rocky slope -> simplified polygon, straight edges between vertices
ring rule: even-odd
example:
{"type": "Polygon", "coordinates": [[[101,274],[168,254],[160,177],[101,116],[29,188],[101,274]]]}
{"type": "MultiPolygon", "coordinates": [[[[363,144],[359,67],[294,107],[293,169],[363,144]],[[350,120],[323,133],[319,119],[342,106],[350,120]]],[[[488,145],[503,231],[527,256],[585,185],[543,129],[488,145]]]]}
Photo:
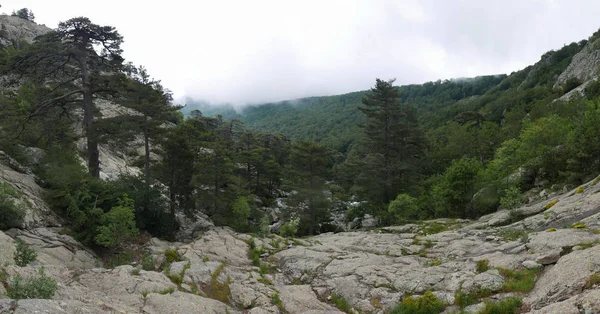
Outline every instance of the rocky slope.
{"type": "Polygon", "coordinates": [[[420,295],[430,290],[447,304],[446,314],[459,310],[456,292],[477,294],[477,301],[465,308],[466,313],[476,313],[483,305],[483,300],[496,300],[516,296],[524,300],[523,313],[597,313],[600,309],[600,290],[593,279],[600,270],[600,209],[600,186],[598,178],[574,190],[561,193],[540,193],[543,200],[531,203],[514,211],[500,211],[475,221],[459,220],[441,220],[363,231],[324,234],[303,239],[284,239],[277,236],[258,238],[205,224],[194,230],[195,240],[190,243],[173,243],[152,239],[144,246],[150,257],[143,263],[104,269],[95,255],[59,229],[60,221],[49,212],[31,175],[1,165],[0,176],[19,191],[18,201],[28,208],[28,215],[32,218],[25,228],[0,232],[0,277],[7,286],[0,285],[0,313],[333,313],[342,313],[332,301],[343,299],[358,313],[384,313],[400,302],[407,295],[420,295]],[[52,300],[11,300],[6,297],[6,289],[16,275],[24,277],[34,276],[41,268],[58,283],[58,291],[52,300]],[[27,242],[38,254],[37,261],[25,267],[16,266],[13,259],[16,238],[27,242]],[[536,278],[532,291],[520,292],[509,285],[514,278],[507,269],[525,274],[529,268],[536,278]],[[488,261],[489,269],[478,267],[478,261],[488,261]]]}

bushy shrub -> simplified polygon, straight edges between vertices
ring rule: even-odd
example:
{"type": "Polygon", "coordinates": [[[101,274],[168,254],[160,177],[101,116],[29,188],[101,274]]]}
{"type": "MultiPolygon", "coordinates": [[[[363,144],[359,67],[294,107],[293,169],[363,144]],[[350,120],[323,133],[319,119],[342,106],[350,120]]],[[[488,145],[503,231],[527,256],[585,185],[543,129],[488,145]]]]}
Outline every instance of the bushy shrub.
{"type": "Polygon", "coordinates": [[[8,182],[0,182],[0,230],[8,229],[14,227],[19,227],[26,213],[15,203],[13,198],[18,194],[16,192],[8,182]]]}
{"type": "Polygon", "coordinates": [[[410,297],[404,298],[402,302],[390,311],[390,314],[433,314],[442,312],[444,310],[445,306],[442,301],[437,298],[432,292],[428,291],[422,297],[416,298],[410,297]]]}
{"type": "Polygon", "coordinates": [[[298,230],[298,222],[297,220],[293,220],[289,222],[282,225],[280,229],[280,235],[283,237],[291,237],[295,236],[298,230]]]}
{"type": "Polygon", "coordinates": [[[101,219],[101,224],[98,228],[97,234],[95,239],[97,244],[110,248],[116,249],[123,246],[124,242],[129,238],[136,236],[139,232],[135,224],[134,206],[133,201],[125,195],[120,201],[119,206],[114,207],[108,212],[103,215],[101,219]]]}
{"type": "Polygon", "coordinates": [[[250,217],[251,209],[245,197],[241,196],[235,202],[232,207],[233,221],[233,226],[237,231],[246,232],[248,229],[248,218],[250,217]]]}
{"type": "Polygon", "coordinates": [[[489,260],[485,259],[481,260],[478,260],[476,263],[476,270],[478,273],[482,273],[487,271],[488,269],[489,271],[489,260]]]}
{"type": "Polygon", "coordinates": [[[167,248],[164,253],[166,260],[167,263],[170,264],[174,262],[182,261],[182,257],[181,256],[176,250],[172,248],[167,248]]]}
{"type": "Polygon", "coordinates": [[[500,198],[500,207],[505,209],[509,209],[510,210],[516,208],[522,204],[522,197],[521,192],[519,188],[513,186],[504,190],[505,195],[504,196],[500,198]]]}
{"type": "Polygon", "coordinates": [[[520,298],[515,297],[512,297],[496,302],[485,301],[485,307],[477,314],[516,314],[520,313],[520,308],[523,304],[520,298]]]}
{"type": "Polygon", "coordinates": [[[144,255],[141,261],[142,269],[146,271],[151,271],[155,269],[155,261],[154,257],[150,254],[146,254],[148,255],[144,255]]]}
{"type": "Polygon", "coordinates": [[[400,223],[408,219],[412,220],[419,219],[419,208],[416,199],[407,194],[402,193],[397,195],[396,199],[391,202],[388,207],[388,211],[395,223],[400,223]]]}
{"type": "Polygon", "coordinates": [[[31,248],[21,239],[17,239],[15,242],[16,246],[16,250],[13,257],[16,265],[22,267],[26,266],[37,258],[37,253],[31,248]]]}
{"type": "Polygon", "coordinates": [[[20,275],[16,275],[6,289],[8,297],[14,299],[51,299],[54,295],[57,289],[57,282],[45,274],[43,268],[40,268],[37,277],[25,278],[24,280],[20,275]]]}

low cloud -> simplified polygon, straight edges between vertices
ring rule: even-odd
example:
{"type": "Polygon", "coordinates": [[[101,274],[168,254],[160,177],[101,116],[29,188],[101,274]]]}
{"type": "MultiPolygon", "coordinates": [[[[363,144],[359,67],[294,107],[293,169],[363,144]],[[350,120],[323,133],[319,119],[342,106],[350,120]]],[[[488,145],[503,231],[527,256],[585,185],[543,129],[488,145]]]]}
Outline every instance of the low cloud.
{"type": "Polygon", "coordinates": [[[174,0],[154,5],[147,2],[106,0],[93,6],[81,1],[12,0],[3,2],[2,10],[6,12],[23,7],[32,8],[39,22],[54,27],[60,21],[76,16],[87,16],[95,23],[115,26],[125,38],[124,55],[129,60],[146,66],[152,75],[159,79],[179,97],[191,97],[215,103],[231,103],[237,106],[317,95],[336,94],[371,88],[375,78],[397,78],[397,84],[421,83],[432,80],[512,72],[536,62],[544,52],[589,37],[599,26],[595,20],[600,12],[600,3],[593,1],[512,0],[504,1],[463,0],[450,2],[434,0],[376,1],[347,0],[343,1],[195,1],[174,0]]]}

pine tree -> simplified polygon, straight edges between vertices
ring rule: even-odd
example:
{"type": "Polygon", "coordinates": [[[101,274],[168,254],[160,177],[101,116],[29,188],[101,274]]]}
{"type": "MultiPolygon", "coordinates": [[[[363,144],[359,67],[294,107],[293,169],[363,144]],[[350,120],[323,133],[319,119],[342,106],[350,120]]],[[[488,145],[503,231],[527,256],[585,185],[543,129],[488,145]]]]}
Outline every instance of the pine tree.
{"type": "MultiPolygon", "coordinates": [[[[68,115],[72,108],[72,104],[81,103],[83,111],[83,125],[87,142],[88,170],[95,177],[99,177],[100,168],[98,143],[100,135],[94,125],[94,115],[95,109],[94,98],[109,98],[118,93],[112,78],[121,70],[123,60],[121,56],[122,51],[120,47],[123,41],[122,37],[112,26],[101,26],[92,23],[88,18],[78,17],[60,23],[56,31],[41,36],[31,45],[25,49],[17,52],[10,57],[6,69],[8,73],[14,73],[21,77],[26,77],[48,88],[48,92],[44,100],[32,107],[27,120],[37,116],[43,116],[52,108],[60,108],[68,115]],[[101,51],[96,50],[101,46],[101,51]]],[[[19,85],[20,81],[13,81],[13,85],[19,85]]]]}
{"type": "Polygon", "coordinates": [[[416,112],[414,107],[400,102],[401,96],[397,86],[393,86],[394,80],[384,81],[377,78],[375,87],[363,97],[362,102],[364,106],[358,109],[367,116],[367,122],[361,126],[367,138],[362,144],[365,153],[365,157],[361,173],[357,179],[357,183],[365,193],[367,198],[377,204],[386,204],[395,199],[398,193],[411,190],[411,185],[415,183],[419,173],[419,158],[423,151],[423,137],[418,125],[416,112]]]}

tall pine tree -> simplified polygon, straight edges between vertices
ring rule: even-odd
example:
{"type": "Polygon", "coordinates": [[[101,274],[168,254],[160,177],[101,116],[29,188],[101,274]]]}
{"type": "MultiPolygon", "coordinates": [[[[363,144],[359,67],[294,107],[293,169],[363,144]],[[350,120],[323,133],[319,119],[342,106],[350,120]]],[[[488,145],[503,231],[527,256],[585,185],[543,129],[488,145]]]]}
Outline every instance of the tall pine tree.
{"type": "Polygon", "coordinates": [[[411,191],[419,175],[419,158],[423,151],[424,143],[422,133],[419,129],[415,107],[400,102],[401,95],[397,87],[393,85],[394,79],[387,81],[377,79],[375,87],[363,97],[362,102],[364,106],[358,109],[366,115],[367,122],[361,125],[366,137],[362,144],[364,151],[364,158],[362,163],[361,172],[358,176],[357,183],[366,198],[375,204],[386,204],[395,199],[396,195],[401,192],[411,191]]]}

